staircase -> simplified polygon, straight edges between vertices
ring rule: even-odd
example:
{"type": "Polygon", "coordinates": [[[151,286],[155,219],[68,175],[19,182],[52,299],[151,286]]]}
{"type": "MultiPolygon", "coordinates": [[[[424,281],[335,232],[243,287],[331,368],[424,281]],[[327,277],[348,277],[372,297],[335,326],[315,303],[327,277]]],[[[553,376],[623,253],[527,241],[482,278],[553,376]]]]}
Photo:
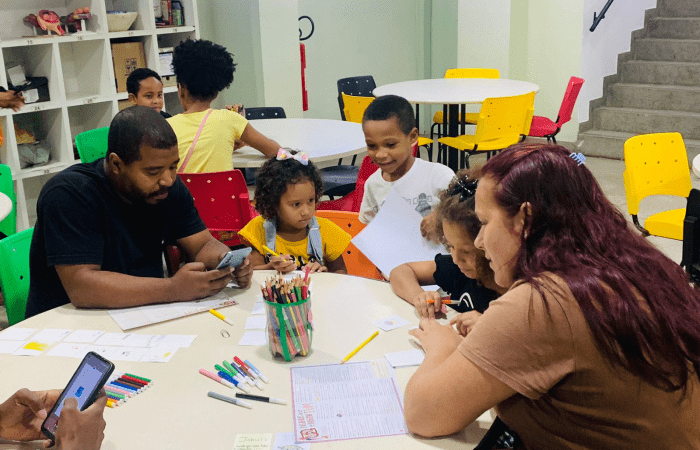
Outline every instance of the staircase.
{"type": "Polygon", "coordinates": [[[583,141],[581,152],[587,155],[623,159],[624,141],[635,134],[678,131],[683,135],[690,161],[700,152],[700,0],[658,0],[656,9],[647,11],[644,29],[633,32],[631,52],[618,56],[618,74],[605,78],[603,98],[591,102],[591,119],[580,127],[579,142],[583,141]]]}

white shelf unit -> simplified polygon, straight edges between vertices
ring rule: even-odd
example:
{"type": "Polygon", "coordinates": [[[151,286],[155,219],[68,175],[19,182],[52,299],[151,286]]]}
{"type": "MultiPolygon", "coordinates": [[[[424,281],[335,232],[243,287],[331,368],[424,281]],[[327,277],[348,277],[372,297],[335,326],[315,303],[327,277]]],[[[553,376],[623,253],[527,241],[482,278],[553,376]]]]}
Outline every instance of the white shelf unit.
{"type": "MultiPolygon", "coordinates": [[[[32,227],[36,219],[36,201],[41,188],[54,174],[80,161],[74,151],[75,136],[87,130],[108,126],[118,110],[118,101],[126,99],[128,94],[116,91],[111,49],[112,42],[143,41],[147,67],[158,71],[158,48],[172,47],[189,38],[199,39],[197,0],[182,0],[184,15],[184,26],[156,28],[152,0],[2,0],[0,6],[3,22],[0,33],[0,86],[8,87],[7,69],[21,63],[27,76],[47,76],[50,101],[28,104],[17,112],[7,109],[0,110],[0,121],[5,139],[0,148],[0,162],[9,165],[12,171],[17,201],[17,231],[32,227]],[[67,34],[63,36],[32,36],[33,30],[22,22],[27,14],[37,14],[41,9],[53,10],[61,17],[84,6],[90,6],[92,18],[86,21],[87,34],[67,34]],[[14,124],[33,133],[38,139],[45,140],[51,147],[51,155],[48,164],[21,169],[14,124]],[[137,11],[139,15],[129,31],[109,32],[107,26],[107,10],[137,11]]],[[[173,114],[180,112],[176,88],[165,88],[165,109],[173,114]]]]}

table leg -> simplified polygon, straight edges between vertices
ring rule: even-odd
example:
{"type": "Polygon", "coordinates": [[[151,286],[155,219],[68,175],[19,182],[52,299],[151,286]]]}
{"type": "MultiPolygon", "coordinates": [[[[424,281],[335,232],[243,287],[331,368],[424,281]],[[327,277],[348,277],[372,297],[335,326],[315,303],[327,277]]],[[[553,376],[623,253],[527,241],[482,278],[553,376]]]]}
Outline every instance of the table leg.
{"type": "MultiPolygon", "coordinates": [[[[458,117],[459,111],[459,105],[455,104],[450,104],[448,108],[448,114],[443,116],[448,119],[446,124],[447,136],[455,137],[459,135],[459,121],[458,117]]],[[[448,166],[456,173],[459,169],[459,150],[450,147],[448,157],[448,166]]]]}

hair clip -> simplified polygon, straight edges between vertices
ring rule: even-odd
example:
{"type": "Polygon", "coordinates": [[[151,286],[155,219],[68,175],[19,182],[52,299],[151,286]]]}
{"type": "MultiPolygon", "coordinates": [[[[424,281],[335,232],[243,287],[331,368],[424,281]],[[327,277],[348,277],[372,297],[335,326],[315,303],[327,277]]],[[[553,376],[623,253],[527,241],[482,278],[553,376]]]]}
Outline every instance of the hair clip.
{"type": "Polygon", "coordinates": [[[276,158],[278,160],[294,159],[303,165],[308,165],[308,158],[305,152],[298,152],[294,154],[290,151],[284,148],[279,148],[276,158]]]}
{"type": "Polygon", "coordinates": [[[586,157],[581,153],[580,152],[578,153],[571,153],[569,156],[577,162],[579,166],[583,164],[585,164],[586,157]]]}
{"type": "Polygon", "coordinates": [[[477,180],[471,181],[466,177],[457,180],[456,184],[447,192],[449,196],[454,196],[460,194],[459,202],[467,200],[469,198],[474,196],[477,186],[477,180]]]}

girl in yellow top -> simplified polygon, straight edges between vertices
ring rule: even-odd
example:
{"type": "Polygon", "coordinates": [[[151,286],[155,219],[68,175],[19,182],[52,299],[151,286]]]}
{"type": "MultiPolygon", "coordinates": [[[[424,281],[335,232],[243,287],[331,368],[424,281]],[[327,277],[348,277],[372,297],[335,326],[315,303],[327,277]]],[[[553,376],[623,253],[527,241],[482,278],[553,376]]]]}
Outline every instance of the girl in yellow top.
{"type": "Polygon", "coordinates": [[[313,272],[327,271],[338,273],[347,273],[342,254],[350,242],[350,235],[328,219],[315,217],[316,205],[323,192],[323,184],[318,169],[309,161],[305,154],[279,148],[277,156],[266,162],[258,172],[254,197],[256,210],[262,215],[253,219],[239,232],[239,236],[254,247],[249,259],[254,269],[274,269],[283,273],[307,267],[313,272]]]}
{"type": "Polygon", "coordinates": [[[205,40],[186,40],[174,48],[172,66],[178,82],[178,97],[184,112],[171,117],[168,121],[177,135],[180,159],[177,171],[192,173],[232,170],[232,151],[245,143],[269,157],[275,156],[280,145],[256,131],[243,116],[234,111],[211,109],[211,104],[221,91],[231,84],[235,67],[231,54],[224,47],[205,40]]]}

